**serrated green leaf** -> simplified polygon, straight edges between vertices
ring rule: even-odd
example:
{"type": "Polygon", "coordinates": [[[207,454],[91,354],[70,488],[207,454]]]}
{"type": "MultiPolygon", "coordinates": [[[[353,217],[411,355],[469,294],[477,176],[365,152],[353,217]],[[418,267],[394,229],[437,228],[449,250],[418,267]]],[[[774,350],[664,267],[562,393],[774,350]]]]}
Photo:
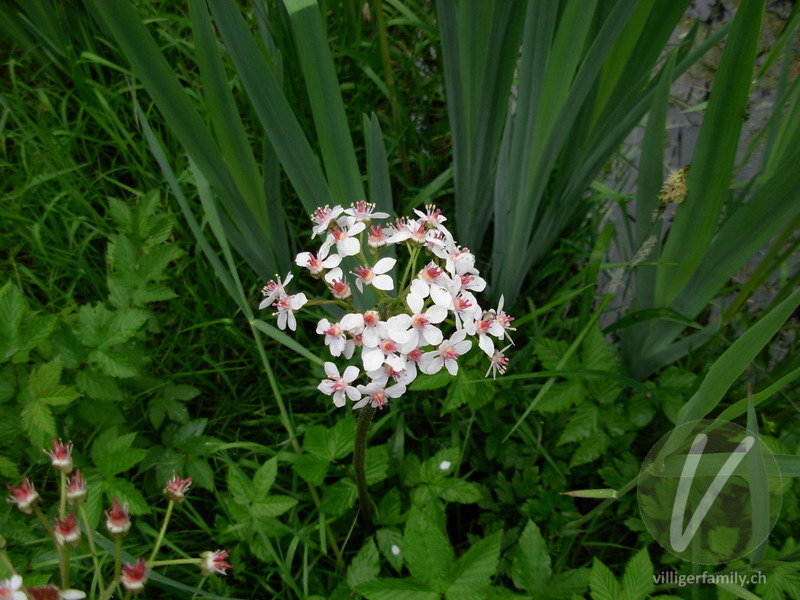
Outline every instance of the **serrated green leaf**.
{"type": "Polygon", "coordinates": [[[183,252],[180,247],[174,244],[165,244],[157,246],[151,248],[140,256],[137,274],[141,283],[163,279],[166,276],[164,272],[171,262],[179,258],[183,252]]]}
{"type": "Polygon", "coordinates": [[[355,505],[357,497],[357,489],[355,483],[351,480],[345,479],[336,482],[326,490],[320,510],[325,513],[335,517],[344,514],[347,510],[352,510],[355,505]]]}
{"type": "Polygon", "coordinates": [[[34,444],[38,446],[44,446],[50,438],[56,436],[56,429],[55,420],[48,406],[34,399],[30,399],[23,407],[21,413],[21,417],[24,430],[34,444]]]}
{"type": "Polygon", "coordinates": [[[387,477],[388,463],[388,450],[385,444],[384,445],[368,448],[366,452],[365,463],[365,474],[367,485],[371,485],[383,480],[387,477]]]}
{"type": "Polygon", "coordinates": [[[149,505],[142,494],[134,484],[128,480],[116,477],[112,477],[104,480],[102,486],[104,492],[109,500],[116,496],[119,499],[120,503],[127,502],[129,506],[130,515],[142,515],[150,513],[149,505]]]}
{"type": "Polygon", "coordinates": [[[593,564],[589,578],[589,583],[593,600],[620,600],[622,597],[622,589],[611,571],[598,559],[594,557],[593,564]]]}
{"type": "Polygon", "coordinates": [[[333,455],[333,459],[340,460],[351,454],[354,450],[354,443],[356,424],[356,419],[349,416],[346,418],[339,419],[336,424],[330,431],[331,444],[333,455]]]}
{"type": "Polygon", "coordinates": [[[376,538],[378,547],[385,558],[399,574],[402,568],[403,562],[402,544],[404,538],[399,531],[393,528],[381,528],[376,533],[376,538]]]}
{"type": "Polygon", "coordinates": [[[260,466],[253,476],[253,493],[256,498],[267,496],[275,480],[277,473],[277,457],[273,457],[260,466]]]}
{"type": "Polygon", "coordinates": [[[450,571],[454,558],[453,550],[445,533],[431,517],[418,507],[412,507],[404,532],[403,547],[405,555],[405,561],[411,573],[416,579],[444,592],[447,584],[447,576],[450,571]]]}
{"type": "Polygon", "coordinates": [[[32,397],[38,397],[41,391],[58,384],[60,380],[63,366],[61,360],[57,358],[50,362],[42,364],[32,370],[29,382],[32,397]]]}
{"type": "Polygon", "coordinates": [[[560,446],[568,443],[582,440],[587,438],[596,432],[598,428],[598,409],[596,406],[578,407],[570,418],[557,443],[560,446]]]}
{"type": "Polygon", "coordinates": [[[104,332],[111,318],[112,314],[106,307],[98,303],[93,307],[89,305],[83,305],[78,312],[77,331],[77,336],[85,346],[95,348],[102,344],[105,338],[104,332]]]}
{"type": "Polygon", "coordinates": [[[540,590],[544,589],[546,582],[551,578],[551,562],[549,552],[545,541],[538,527],[533,521],[529,520],[523,530],[515,550],[511,570],[511,575],[515,586],[525,590],[532,594],[536,594],[540,590]]]}
{"type": "Polygon", "coordinates": [[[133,308],[128,308],[115,311],[105,327],[104,338],[98,346],[101,349],[106,349],[112,346],[123,343],[132,338],[141,327],[145,324],[149,317],[149,313],[145,310],[133,308]]]}
{"type": "Polygon", "coordinates": [[[480,409],[492,400],[494,393],[494,386],[488,384],[480,374],[467,370],[461,369],[449,387],[447,395],[441,409],[441,414],[446,414],[454,410],[467,403],[473,411],[480,409]]]}
{"type": "Polygon", "coordinates": [[[646,547],[636,553],[626,566],[622,581],[622,589],[623,593],[622,600],[644,600],[655,588],[653,580],[653,567],[646,547]]]}
{"type": "Polygon", "coordinates": [[[109,214],[112,218],[123,230],[130,231],[132,220],[132,213],[129,204],[117,198],[110,197],[108,200],[108,204],[109,214]]]}
{"type": "Polygon", "coordinates": [[[359,585],[356,591],[369,600],[441,600],[441,594],[424,584],[411,581],[407,579],[376,579],[369,582],[359,585]]]}
{"type": "Polygon", "coordinates": [[[408,388],[413,391],[418,391],[439,389],[447,386],[453,381],[453,377],[445,370],[441,370],[433,375],[419,375],[408,388]]]}
{"type": "Polygon", "coordinates": [[[306,481],[314,485],[321,485],[328,471],[330,464],[328,460],[319,456],[311,454],[304,454],[297,457],[292,466],[293,470],[306,481]]]}
{"type": "Polygon", "coordinates": [[[7,457],[0,455],[0,476],[1,476],[7,479],[17,480],[21,476],[17,465],[7,457]]]}
{"type": "Polygon", "coordinates": [[[400,498],[400,494],[397,488],[392,488],[385,494],[381,498],[378,504],[378,514],[381,524],[386,525],[394,525],[402,522],[402,507],[400,498]]]}
{"type": "Polygon", "coordinates": [[[94,399],[103,400],[120,401],[123,399],[123,395],[114,378],[91,369],[85,368],[78,372],[76,379],[79,390],[84,394],[94,399]]]}
{"type": "Polygon", "coordinates": [[[603,431],[598,431],[582,441],[570,460],[569,468],[579,466],[593,461],[600,457],[607,447],[609,443],[609,438],[603,431]]]}
{"type": "Polygon", "coordinates": [[[473,483],[458,479],[446,479],[438,484],[440,498],[447,501],[465,504],[477,503],[482,497],[478,487],[473,483]]]}
{"type": "Polygon", "coordinates": [[[262,499],[255,500],[251,506],[252,513],[257,519],[262,519],[277,517],[288,511],[298,503],[297,499],[281,495],[272,495],[262,499]]]}
{"type": "Polygon", "coordinates": [[[67,406],[82,395],[70,386],[60,385],[56,385],[41,391],[38,400],[50,406],[67,406]]]}
{"type": "Polygon", "coordinates": [[[579,381],[573,380],[570,381],[555,383],[542,397],[534,410],[543,413],[552,413],[565,411],[574,405],[578,404],[583,400],[585,388],[579,381]]]}
{"type": "Polygon", "coordinates": [[[210,491],[215,491],[214,473],[210,465],[206,460],[196,457],[191,457],[186,463],[186,475],[192,478],[198,486],[210,491]]]}
{"type": "Polygon", "coordinates": [[[253,493],[253,487],[251,481],[237,465],[229,465],[227,477],[227,483],[228,489],[236,503],[244,505],[248,504],[256,499],[253,493]]]}
{"type": "MultiPolygon", "coordinates": [[[[546,338],[540,338],[534,345],[534,352],[545,370],[552,371],[559,370],[559,363],[569,349],[569,344],[565,341],[546,338]]],[[[562,368],[567,370],[579,368],[580,364],[578,358],[573,354],[562,368]]]]}
{"type": "Polygon", "coordinates": [[[144,459],[147,453],[144,449],[131,447],[137,434],[133,433],[119,435],[116,428],[111,428],[99,436],[92,447],[92,458],[100,473],[107,478],[120,474],[132,468],[144,459]]]}
{"type": "MultiPolygon", "coordinates": [[[[17,364],[29,361],[29,353],[52,334],[57,324],[58,320],[55,315],[35,315],[29,312],[29,317],[24,320],[17,338],[18,344],[14,353],[12,361],[17,364]]],[[[0,350],[0,360],[2,357],[2,350],[0,350]]]]}
{"type": "Polygon", "coordinates": [[[502,530],[499,530],[474,544],[458,559],[450,575],[450,585],[447,592],[448,597],[453,592],[473,590],[480,587],[488,586],[497,569],[499,559],[502,530]]]}
{"type": "Polygon", "coordinates": [[[375,579],[378,575],[380,571],[380,561],[377,546],[371,536],[362,547],[358,553],[352,560],[347,571],[347,584],[354,588],[359,585],[375,579]]]}
{"type": "Polygon", "coordinates": [[[321,425],[316,425],[306,429],[304,440],[304,451],[313,455],[321,457],[329,461],[333,460],[334,456],[335,443],[328,429],[321,425]]]}
{"type": "Polygon", "coordinates": [[[167,301],[179,296],[174,291],[165,285],[161,284],[146,284],[136,289],[132,290],[131,295],[134,305],[141,307],[150,303],[167,301]]]}
{"type": "Polygon", "coordinates": [[[447,448],[437,452],[434,456],[426,460],[421,466],[419,470],[419,480],[423,482],[439,482],[454,471],[457,465],[460,452],[458,448],[447,448]]]}
{"type": "Polygon", "coordinates": [[[17,393],[15,372],[13,367],[9,364],[8,364],[1,368],[0,369],[0,405],[14,398],[17,393]]]}
{"type": "Polygon", "coordinates": [[[133,377],[139,374],[138,370],[127,358],[116,352],[111,350],[104,350],[94,349],[89,354],[89,359],[91,363],[96,364],[106,374],[112,377],[121,378],[133,377]]]}

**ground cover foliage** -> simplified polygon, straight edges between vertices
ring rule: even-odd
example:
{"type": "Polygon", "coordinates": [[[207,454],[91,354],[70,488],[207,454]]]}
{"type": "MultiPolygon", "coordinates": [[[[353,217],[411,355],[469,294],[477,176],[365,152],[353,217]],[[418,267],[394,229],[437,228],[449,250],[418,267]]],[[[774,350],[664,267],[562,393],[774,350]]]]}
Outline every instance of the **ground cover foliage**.
{"type": "MultiPolygon", "coordinates": [[[[800,598],[798,348],[800,183],[795,171],[800,110],[796,47],[800,8],[790,8],[768,44],[760,27],[773,3],[743,0],[712,33],[682,20],[688,1],[350,1],[186,2],[14,1],[1,13],[0,156],[4,171],[0,209],[0,479],[16,487],[24,476],[36,483],[48,520],[57,517],[58,482],[43,451],[53,437],[74,442],[74,460],[91,485],[86,517],[98,540],[101,573],[112,575],[115,547],[104,539],[103,513],[115,497],[128,503],[134,524],[124,543],[124,561],[149,553],[166,509],[161,489],[175,470],[195,484],[175,510],[160,553],[186,561],[206,550],[230,548],[228,576],[201,577],[195,564],[162,565],[147,583],[144,597],[445,599],[800,598]],[[364,475],[372,503],[369,523],[360,516],[353,457],[357,415],[317,391],[328,355],[315,323],[332,315],[320,304],[300,311],[291,337],[258,304],[267,279],[295,270],[294,255],[309,248],[308,213],[321,205],[344,205],[364,199],[397,216],[435,202],[487,275],[487,294],[517,318],[507,374],[486,380],[487,359],[476,347],[459,361],[459,373],[419,376],[403,397],[378,413],[369,431],[364,475]],[[675,426],[704,418],[723,418],[749,428],[775,456],[783,474],[783,506],[768,541],[737,560],[709,567],[681,561],[655,543],[642,520],[635,489],[641,463],[655,443],[675,426]],[[664,163],[671,85],[723,39],[724,43],[705,104],[684,108],[704,114],[689,169],[664,163]],[[763,582],[687,585],[653,580],[654,572],[705,572],[764,573],[763,582]],[[755,84],[774,88],[769,119],[756,133],[745,126],[755,84]],[[644,134],[633,150],[622,143],[637,125],[644,134]]],[[[0,506],[1,580],[13,565],[28,586],[58,583],[58,556],[42,525],[10,504],[0,506]]],[[[84,541],[72,554],[71,585],[99,599],[102,590],[84,541]]],[[[317,283],[296,276],[294,290],[318,297],[317,283]]],[[[721,530],[715,541],[722,556],[729,544],[721,530]]]]}

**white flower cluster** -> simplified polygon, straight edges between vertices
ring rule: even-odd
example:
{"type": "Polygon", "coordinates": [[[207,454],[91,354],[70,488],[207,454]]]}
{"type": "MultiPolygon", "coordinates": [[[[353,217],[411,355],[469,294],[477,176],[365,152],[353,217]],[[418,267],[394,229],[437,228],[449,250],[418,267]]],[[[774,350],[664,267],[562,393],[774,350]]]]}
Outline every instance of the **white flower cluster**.
{"type": "Polygon", "coordinates": [[[323,234],[325,238],[317,253],[303,252],[296,257],[296,264],[307,269],[314,277],[323,279],[335,300],[309,301],[303,293],[289,295],[285,290],[293,275],[268,283],[263,290],[264,299],[258,308],[277,307],[278,328],[296,330],[295,312],[305,305],[332,304],[344,307],[347,311],[336,323],[323,317],[315,329],[323,338],[332,356],[351,359],[359,347],[361,364],[368,380],[367,385],[357,385],[360,367],[349,365],[341,374],[333,362],[325,362],[326,378],[318,386],[319,391],[332,396],[335,406],[344,406],[348,397],[354,404],[354,409],[370,405],[381,410],[389,400],[399,398],[419,373],[434,374],[444,367],[453,376],[458,372],[458,359],[473,347],[472,337],[491,362],[485,376],[505,373],[508,362],[505,353],[510,344],[500,349],[495,345],[509,336],[513,319],[504,312],[502,296],[496,310],[483,311],[474,294],[485,289],[486,283],[475,267],[475,257],[466,249],[458,246],[444,224],[446,219],[435,206],[426,206],[426,212],[415,210],[417,218],[399,219],[388,225],[370,225],[374,219],[388,219],[388,214],[374,211],[374,205],[361,201],[346,210],[340,206],[319,208],[312,216],[313,238],[323,234]],[[361,264],[352,270],[359,293],[372,286],[380,299],[373,309],[361,312],[351,302],[352,292],[341,266],[344,257],[354,257],[361,264]],[[410,252],[408,266],[396,271],[403,275],[396,296],[387,294],[395,289],[395,279],[391,273],[398,261],[393,257],[379,257],[380,250],[395,245],[406,246],[410,252]],[[365,256],[365,237],[372,261],[365,256]],[[451,327],[446,339],[444,328],[451,327]]]}

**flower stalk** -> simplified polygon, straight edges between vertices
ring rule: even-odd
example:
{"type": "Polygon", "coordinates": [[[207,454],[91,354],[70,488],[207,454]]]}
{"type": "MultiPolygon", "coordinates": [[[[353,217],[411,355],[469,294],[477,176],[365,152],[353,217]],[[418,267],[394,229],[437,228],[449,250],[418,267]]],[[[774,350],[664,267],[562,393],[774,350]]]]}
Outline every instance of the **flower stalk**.
{"type": "Polygon", "coordinates": [[[355,479],[358,491],[359,505],[359,509],[363,522],[367,527],[371,527],[371,513],[370,500],[366,478],[366,449],[369,429],[376,411],[375,407],[368,405],[361,410],[358,419],[355,433],[354,450],[354,467],[355,479]]]}

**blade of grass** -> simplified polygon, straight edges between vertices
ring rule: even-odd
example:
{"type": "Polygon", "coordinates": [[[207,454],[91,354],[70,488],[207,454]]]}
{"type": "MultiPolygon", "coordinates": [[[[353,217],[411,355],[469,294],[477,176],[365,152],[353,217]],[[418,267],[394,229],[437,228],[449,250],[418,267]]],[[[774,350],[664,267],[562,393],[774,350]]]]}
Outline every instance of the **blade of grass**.
{"type": "Polygon", "coordinates": [[[752,448],[747,454],[747,471],[750,494],[751,526],[751,539],[758,544],[751,549],[750,560],[751,566],[760,561],[764,556],[767,545],[767,541],[770,530],[770,503],[767,476],[767,470],[759,436],[758,420],[755,411],[752,393],[748,385],[747,430],[755,436],[756,442],[752,448]]]}

